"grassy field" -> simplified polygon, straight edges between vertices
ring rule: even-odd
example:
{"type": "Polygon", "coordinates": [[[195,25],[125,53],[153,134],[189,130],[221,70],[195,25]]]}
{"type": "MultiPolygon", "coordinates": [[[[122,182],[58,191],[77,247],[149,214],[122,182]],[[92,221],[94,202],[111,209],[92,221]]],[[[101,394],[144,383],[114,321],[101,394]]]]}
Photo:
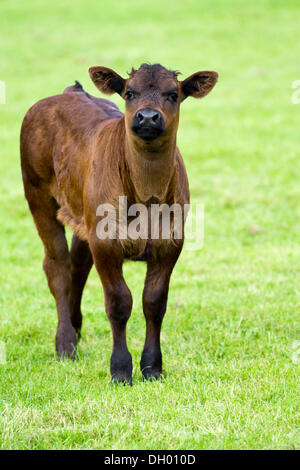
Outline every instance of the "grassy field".
{"type": "MultiPolygon", "coordinates": [[[[47,2],[34,0],[0,0],[0,79],[6,83],[6,104],[0,104],[1,206],[1,240],[0,339],[6,346],[7,364],[0,364],[0,447],[4,449],[246,449],[299,449],[297,386],[299,363],[300,257],[300,169],[299,146],[300,105],[292,104],[292,82],[300,78],[300,10],[298,0],[235,0],[152,2],[123,1],[67,0],[47,2]],[[221,80],[205,100],[187,100],[182,106],[178,142],[185,161],[190,181],[192,201],[205,203],[205,246],[196,252],[184,250],[174,272],[162,336],[165,380],[157,383],[143,383],[138,365],[143,344],[145,328],[141,305],[141,298],[145,269],[144,264],[128,263],[125,267],[126,278],[134,296],[134,307],[128,326],[128,342],[134,363],[134,387],[110,386],[109,361],[111,350],[111,333],[104,309],[102,287],[93,267],[83,298],[84,326],[78,362],[57,362],[54,351],[54,339],[57,321],[54,300],[50,294],[42,268],[43,250],[24,199],[19,162],[19,130],[25,111],[38,99],[60,92],[77,78],[90,93],[98,94],[86,73],[90,65],[106,65],[123,74],[145,61],[156,62],[181,71],[183,78],[200,69],[218,70],[221,80]]],[[[114,101],[123,108],[120,98],[113,97],[114,101]]]]}

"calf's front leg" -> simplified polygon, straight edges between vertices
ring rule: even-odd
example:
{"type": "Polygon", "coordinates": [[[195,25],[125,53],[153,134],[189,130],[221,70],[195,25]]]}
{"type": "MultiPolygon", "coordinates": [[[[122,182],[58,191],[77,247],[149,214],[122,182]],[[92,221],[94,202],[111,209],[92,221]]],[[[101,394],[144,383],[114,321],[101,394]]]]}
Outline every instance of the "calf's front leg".
{"type": "Polygon", "coordinates": [[[92,251],[94,262],[102,283],[104,291],[106,312],[112,328],[113,348],[110,364],[110,369],[113,382],[125,382],[132,383],[132,359],[127,347],[126,338],[126,325],[131,313],[132,305],[132,297],[123,277],[122,270],[123,257],[120,249],[110,242],[99,242],[92,246],[92,251]]]}
{"type": "Polygon", "coordinates": [[[144,379],[160,378],[162,371],[162,356],[160,344],[160,337],[162,322],[166,311],[169,285],[171,274],[180,253],[181,247],[174,249],[167,255],[149,258],[146,278],[143,294],[143,308],[146,321],[146,335],[144,347],[140,363],[141,369],[144,379]]]}

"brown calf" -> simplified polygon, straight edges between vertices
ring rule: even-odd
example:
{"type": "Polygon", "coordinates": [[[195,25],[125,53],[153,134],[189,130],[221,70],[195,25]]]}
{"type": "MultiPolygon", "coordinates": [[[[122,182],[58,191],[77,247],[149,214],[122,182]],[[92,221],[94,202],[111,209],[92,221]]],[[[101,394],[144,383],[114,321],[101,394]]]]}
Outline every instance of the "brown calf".
{"type": "Polygon", "coordinates": [[[162,356],[160,346],[160,329],[166,309],[170,276],[182,248],[184,235],[176,239],[171,226],[169,239],[152,238],[148,230],[146,237],[97,237],[97,225],[101,219],[96,213],[100,204],[109,204],[116,208],[117,222],[120,226],[118,203],[119,196],[127,196],[128,206],[137,203],[144,204],[149,212],[151,204],[178,204],[182,207],[189,202],[189,187],[184,164],[176,143],[180,104],[187,96],[204,97],[217,82],[218,73],[210,71],[198,72],[181,82],[177,78],[177,73],[168,70],[158,64],[152,65],[144,64],[137,70],[132,69],[128,79],[124,79],[112,70],[104,67],[91,67],[89,71],[91,78],[100,91],[107,94],[118,93],[126,100],[126,110],[124,116],[113,102],[86,94],[79,83],[66,89],[64,93],[41,100],[28,111],[24,119],[21,132],[21,154],[22,172],[26,197],[45,250],[44,266],[50,289],[56,301],[58,316],[58,325],[56,337],[56,349],[59,356],[74,356],[82,322],[81,305],[82,292],[90,270],[94,262],[104,289],[106,312],[112,327],[113,349],[111,360],[111,373],[114,381],[132,381],[132,360],[126,344],[126,324],[131,314],[132,297],[122,275],[123,259],[142,260],[147,261],[147,272],[143,296],[143,306],[146,323],[146,337],[140,365],[144,378],[159,378],[162,370],[162,356]],[[64,228],[66,224],[73,228],[74,234],[70,251],[65,236],[64,228]]]}

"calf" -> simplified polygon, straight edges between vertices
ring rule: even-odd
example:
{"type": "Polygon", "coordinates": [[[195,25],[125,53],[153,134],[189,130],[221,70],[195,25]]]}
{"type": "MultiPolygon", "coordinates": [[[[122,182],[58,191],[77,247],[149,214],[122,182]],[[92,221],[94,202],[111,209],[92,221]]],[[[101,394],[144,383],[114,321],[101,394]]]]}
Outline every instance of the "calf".
{"type": "Polygon", "coordinates": [[[94,262],[103,286],[106,312],[112,328],[113,348],[110,364],[112,379],[117,382],[132,382],[132,360],[126,344],[126,325],[132,310],[132,297],[123,277],[122,264],[125,259],[147,261],[147,272],[143,294],[143,308],[146,321],[146,337],[140,364],[144,378],[159,378],[162,371],[162,357],[160,345],[161,325],[166,309],[170,277],[183,245],[184,233],[176,237],[174,233],[174,225],[170,224],[169,237],[152,237],[148,226],[146,236],[134,237],[127,235],[99,236],[98,225],[107,213],[100,210],[108,205],[116,210],[116,226],[120,228],[119,196],[126,196],[128,205],[141,204],[150,212],[151,205],[176,204],[182,207],[189,202],[189,187],[184,164],[176,143],[180,103],[189,96],[203,97],[215,86],[218,74],[212,71],[197,72],[183,81],[178,81],[178,74],[159,65],[144,64],[137,70],[133,69],[126,80],[107,67],[96,66],[89,69],[91,79],[100,91],[107,94],[117,93],[127,102],[124,116],[116,105],[108,100],[94,97],[85,92],[79,83],[66,89],[64,93],[41,100],[28,111],[24,119],[21,132],[21,162],[25,194],[39,234],[44,245],[45,256],[43,265],[50,289],[55,299],[58,313],[58,326],[56,336],[56,349],[59,357],[66,356],[74,357],[82,323],[81,304],[82,292],[90,270],[94,262]],[[69,225],[74,231],[72,245],[69,251],[63,225],[69,225]]]}

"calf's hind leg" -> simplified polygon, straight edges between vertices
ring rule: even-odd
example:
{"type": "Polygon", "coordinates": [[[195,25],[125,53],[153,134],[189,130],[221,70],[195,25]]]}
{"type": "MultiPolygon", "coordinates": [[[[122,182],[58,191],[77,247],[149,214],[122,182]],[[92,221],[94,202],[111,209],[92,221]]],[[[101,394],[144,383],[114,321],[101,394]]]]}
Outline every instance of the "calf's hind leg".
{"type": "Polygon", "coordinates": [[[70,249],[71,263],[72,285],[70,293],[71,322],[76,331],[78,339],[80,338],[80,333],[82,322],[81,303],[82,293],[93,262],[92,256],[87,242],[79,239],[75,234],[73,236],[71,250],[70,249]]]}
{"type": "Polygon", "coordinates": [[[39,234],[44,244],[45,256],[43,266],[47,277],[49,288],[55,299],[58,313],[58,324],[56,336],[56,349],[59,357],[75,357],[77,340],[75,329],[72,324],[70,304],[69,299],[72,286],[71,265],[71,259],[67,244],[63,225],[56,219],[57,205],[56,201],[48,194],[31,186],[25,185],[25,193],[39,234]]]}

